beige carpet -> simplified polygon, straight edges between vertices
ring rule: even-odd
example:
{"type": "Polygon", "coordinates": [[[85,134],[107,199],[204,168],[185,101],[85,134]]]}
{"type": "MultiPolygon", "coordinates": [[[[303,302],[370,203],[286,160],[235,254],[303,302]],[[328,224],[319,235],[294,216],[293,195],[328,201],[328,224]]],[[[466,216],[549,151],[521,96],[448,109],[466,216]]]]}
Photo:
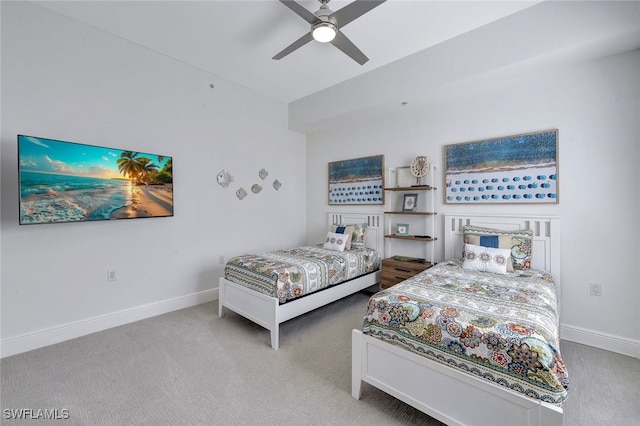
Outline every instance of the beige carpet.
{"type": "MultiPolygon", "coordinates": [[[[436,425],[440,423],[407,405],[364,383],[362,400],[351,398],[350,331],[359,327],[369,294],[359,293],[281,325],[280,349],[276,352],[269,347],[269,332],[227,310],[223,318],[217,318],[217,304],[210,303],[171,313],[4,359],[0,362],[2,425],[49,424],[80,425],[148,425],[169,424],[192,425],[309,425],[436,425]],[[43,421],[7,420],[6,409],[57,409],[60,414],[68,413],[69,420],[43,421]]],[[[561,350],[568,365],[572,386],[565,407],[565,425],[639,425],[640,360],[564,341],[561,350]]],[[[499,412],[495,424],[500,425],[499,412]]]]}

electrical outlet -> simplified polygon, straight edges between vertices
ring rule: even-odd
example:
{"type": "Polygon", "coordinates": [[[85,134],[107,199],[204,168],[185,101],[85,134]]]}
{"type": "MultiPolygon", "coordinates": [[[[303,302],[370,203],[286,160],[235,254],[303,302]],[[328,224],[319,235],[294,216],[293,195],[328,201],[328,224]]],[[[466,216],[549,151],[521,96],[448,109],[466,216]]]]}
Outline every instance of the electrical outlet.
{"type": "Polygon", "coordinates": [[[225,264],[225,257],[224,255],[220,255],[219,258],[219,264],[225,264]]]}
{"type": "Polygon", "coordinates": [[[107,270],[107,281],[111,282],[116,281],[116,271],[114,270],[107,270]]]}
{"type": "Polygon", "coordinates": [[[593,282],[589,284],[590,286],[590,294],[594,296],[602,296],[602,285],[599,283],[593,283],[593,282]]]}

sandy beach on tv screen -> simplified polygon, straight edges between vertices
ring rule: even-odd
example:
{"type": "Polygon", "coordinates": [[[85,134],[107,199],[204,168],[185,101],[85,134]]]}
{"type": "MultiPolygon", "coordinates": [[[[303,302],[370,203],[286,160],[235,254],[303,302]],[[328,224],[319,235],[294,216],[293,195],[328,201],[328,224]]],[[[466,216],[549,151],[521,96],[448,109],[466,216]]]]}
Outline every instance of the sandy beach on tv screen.
{"type": "Polygon", "coordinates": [[[163,184],[161,185],[145,185],[135,186],[132,197],[132,203],[128,206],[124,207],[113,212],[110,217],[115,219],[163,216],[173,216],[173,199],[172,184],[163,184]]]}

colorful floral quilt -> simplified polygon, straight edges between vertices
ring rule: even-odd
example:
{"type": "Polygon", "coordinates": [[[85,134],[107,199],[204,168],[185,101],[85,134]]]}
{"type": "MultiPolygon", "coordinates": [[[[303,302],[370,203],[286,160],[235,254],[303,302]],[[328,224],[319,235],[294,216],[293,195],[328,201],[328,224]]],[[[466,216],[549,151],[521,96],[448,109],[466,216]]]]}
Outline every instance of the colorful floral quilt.
{"type": "Polygon", "coordinates": [[[225,278],[273,297],[277,297],[281,304],[302,296],[325,288],[378,270],[380,263],[380,256],[376,251],[367,248],[350,250],[341,252],[325,249],[321,246],[306,246],[297,248],[275,251],[253,255],[245,255],[232,258],[227,263],[224,274],[225,278]]]}
{"type": "Polygon", "coordinates": [[[373,295],[370,299],[363,324],[363,332],[379,339],[401,346],[425,357],[546,402],[559,405],[567,398],[568,375],[559,350],[559,322],[554,281],[548,273],[534,270],[515,271],[505,275],[464,270],[460,260],[447,260],[397,285],[373,295]]]}

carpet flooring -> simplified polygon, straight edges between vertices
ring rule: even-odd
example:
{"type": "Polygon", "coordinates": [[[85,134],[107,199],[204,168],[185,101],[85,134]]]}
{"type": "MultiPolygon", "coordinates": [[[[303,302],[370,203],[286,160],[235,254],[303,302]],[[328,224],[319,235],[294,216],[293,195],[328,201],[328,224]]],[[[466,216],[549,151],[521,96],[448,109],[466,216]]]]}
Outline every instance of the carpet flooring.
{"type": "MultiPolygon", "coordinates": [[[[83,425],[437,425],[441,423],[383,392],[364,383],[361,401],[351,398],[351,329],[360,327],[369,293],[361,292],[287,322],[281,326],[279,351],[271,350],[269,332],[227,309],[223,318],[217,317],[217,301],[159,316],[2,359],[0,365],[2,425],[48,424],[83,425]],[[30,416],[41,414],[37,410],[51,410],[65,420],[13,420],[10,413],[20,409],[32,410],[30,416]]],[[[561,350],[570,374],[571,387],[565,407],[564,426],[623,426],[640,424],[640,360],[574,343],[562,341],[561,350]]],[[[495,425],[501,425],[498,411],[495,425]]]]}

